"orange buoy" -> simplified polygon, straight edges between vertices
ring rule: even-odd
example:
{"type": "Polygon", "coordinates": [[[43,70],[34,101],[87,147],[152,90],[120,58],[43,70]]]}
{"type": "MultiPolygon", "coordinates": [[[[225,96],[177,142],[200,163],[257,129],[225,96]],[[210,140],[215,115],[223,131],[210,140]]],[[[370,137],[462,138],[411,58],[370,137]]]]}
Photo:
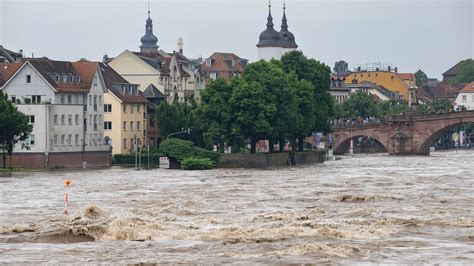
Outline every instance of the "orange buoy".
{"type": "Polygon", "coordinates": [[[66,179],[64,182],[68,188],[70,186],[71,182],[69,179],[66,179]]]}
{"type": "Polygon", "coordinates": [[[65,199],[65,208],[63,212],[65,213],[63,214],[68,214],[68,187],[70,186],[71,182],[69,179],[65,179],[67,180],[64,180],[65,185],[66,183],[65,199]]]}

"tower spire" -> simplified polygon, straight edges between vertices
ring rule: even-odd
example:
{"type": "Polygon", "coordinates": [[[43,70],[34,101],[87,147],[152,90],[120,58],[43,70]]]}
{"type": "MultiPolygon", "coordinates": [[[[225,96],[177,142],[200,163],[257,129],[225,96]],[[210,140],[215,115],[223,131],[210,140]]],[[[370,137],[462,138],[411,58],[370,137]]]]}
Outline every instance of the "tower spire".
{"type": "Polygon", "coordinates": [[[267,27],[272,27],[274,26],[273,21],[273,19],[271,13],[271,0],[269,0],[268,6],[269,10],[269,14],[267,20],[267,27]]]}
{"type": "Polygon", "coordinates": [[[284,1],[283,6],[283,15],[281,28],[287,30],[288,28],[287,20],[286,15],[286,1],[284,1]]]}
{"type": "Polygon", "coordinates": [[[150,2],[148,2],[148,18],[150,18],[150,2]]]}

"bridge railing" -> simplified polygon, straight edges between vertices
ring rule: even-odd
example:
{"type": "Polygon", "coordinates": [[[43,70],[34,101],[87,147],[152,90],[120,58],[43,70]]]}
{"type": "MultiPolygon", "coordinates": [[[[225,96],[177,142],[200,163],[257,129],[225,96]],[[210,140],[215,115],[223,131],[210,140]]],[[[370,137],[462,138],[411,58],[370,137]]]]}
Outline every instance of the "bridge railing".
{"type": "Polygon", "coordinates": [[[332,129],[340,129],[357,128],[370,127],[383,125],[387,124],[385,118],[368,118],[364,119],[356,119],[358,120],[350,119],[344,119],[332,120],[330,124],[332,129]]]}

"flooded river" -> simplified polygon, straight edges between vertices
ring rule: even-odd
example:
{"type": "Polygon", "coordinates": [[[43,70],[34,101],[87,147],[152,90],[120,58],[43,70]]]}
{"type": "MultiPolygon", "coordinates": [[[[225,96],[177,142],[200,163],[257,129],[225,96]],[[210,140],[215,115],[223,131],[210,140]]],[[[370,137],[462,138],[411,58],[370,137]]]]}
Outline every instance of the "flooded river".
{"type": "Polygon", "coordinates": [[[86,263],[234,263],[350,263],[354,262],[403,263],[472,263],[474,259],[474,151],[439,152],[429,157],[390,157],[386,155],[359,155],[317,165],[285,169],[255,170],[167,171],[160,170],[141,171],[119,168],[105,170],[16,174],[12,177],[0,178],[0,263],[86,263]],[[63,215],[64,178],[72,179],[69,215],[63,215]]]}

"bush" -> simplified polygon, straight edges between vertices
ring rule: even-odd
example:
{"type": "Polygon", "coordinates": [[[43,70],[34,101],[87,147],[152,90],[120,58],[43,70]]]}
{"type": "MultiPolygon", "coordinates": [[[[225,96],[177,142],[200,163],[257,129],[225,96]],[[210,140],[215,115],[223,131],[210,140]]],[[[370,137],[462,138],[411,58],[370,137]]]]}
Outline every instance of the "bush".
{"type": "MultiPolygon", "coordinates": [[[[134,165],[135,163],[135,155],[133,154],[115,154],[113,160],[113,164],[128,165],[134,165]]],[[[163,157],[165,155],[157,154],[150,154],[150,165],[155,166],[159,165],[159,157],[163,157]]],[[[142,165],[146,165],[148,162],[148,157],[147,155],[142,153],[141,159],[142,165]]]]}
{"type": "Polygon", "coordinates": [[[211,169],[214,167],[214,163],[209,158],[193,157],[189,157],[184,159],[181,161],[181,168],[185,170],[206,170],[211,169]]]}
{"type": "Polygon", "coordinates": [[[218,159],[218,154],[212,151],[207,150],[203,149],[193,146],[193,142],[185,140],[177,139],[169,139],[164,141],[160,145],[160,150],[159,148],[160,153],[164,155],[175,159],[179,162],[181,162],[185,159],[191,157],[195,157],[206,158],[210,160],[214,164],[216,164],[218,159]]]}

